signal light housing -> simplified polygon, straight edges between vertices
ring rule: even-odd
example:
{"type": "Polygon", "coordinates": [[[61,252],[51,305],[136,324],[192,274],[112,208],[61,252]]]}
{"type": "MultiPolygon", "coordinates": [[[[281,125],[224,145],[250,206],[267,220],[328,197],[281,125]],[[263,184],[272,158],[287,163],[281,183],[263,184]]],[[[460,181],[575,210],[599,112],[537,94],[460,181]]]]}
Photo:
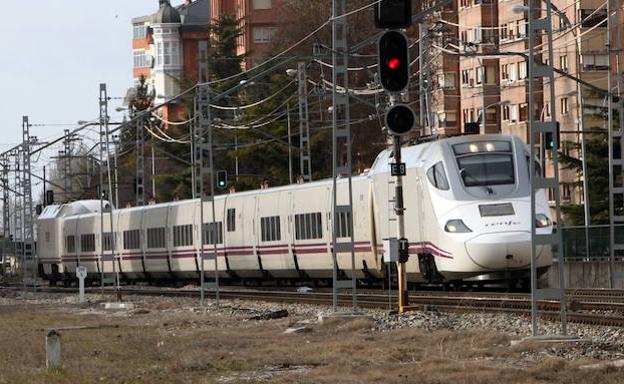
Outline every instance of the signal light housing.
{"type": "Polygon", "coordinates": [[[391,134],[400,136],[409,133],[414,129],[416,120],[414,112],[408,105],[402,104],[396,104],[390,108],[386,114],[385,124],[391,134]]]}
{"type": "Polygon", "coordinates": [[[556,122],[556,141],[553,132],[545,132],[544,135],[544,148],[548,150],[550,150],[559,149],[560,145],[560,126],[559,122],[556,122]]]}
{"type": "Polygon", "coordinates": [[[408,28],[412,23],[412,0],[380,0],[378,4],[375,7],[375,23],[377,28],[408,28]]]}
{"type": "Polygon", "coordinates": [[[409,49],[407,37],[402,32],[396,31],[386,31],[380,38],[378,44],[378,52],[379,76],[382,87],[389,92],[400,92],[407,88],[409,81],[409,49]]]}
{"type": "Polygon", "coordinates": [[[218,172],[217,170],[217,187],[220,189],[225,189],[227,186],[227,171],[223,170],[219,170],[218,172]]]}

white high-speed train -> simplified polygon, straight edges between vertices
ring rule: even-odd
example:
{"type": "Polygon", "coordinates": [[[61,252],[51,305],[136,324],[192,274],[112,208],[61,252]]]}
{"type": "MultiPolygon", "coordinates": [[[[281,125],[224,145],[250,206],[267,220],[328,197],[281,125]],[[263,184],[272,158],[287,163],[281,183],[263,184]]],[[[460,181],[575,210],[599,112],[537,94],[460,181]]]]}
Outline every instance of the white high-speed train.
{"type": "MultiPolygon", "coordinates": [[[[216,196],[216,227],[212,225],[211,203],[205,202],[203,227],[199,223],[200,200],[189,200],[124,209],[114,209],[112,213],[115,242],[112,241],[109,212],[100,217],[100,200],[81,201],[45,207],[37,222],[40,271],[51,281],[73,278],[77,265],[86,266],[90,278],[97,279],[102,269],[107,273],[113,272],[112,256],[102,262],[101,254],[115,254],[115,267],[124,279],[183,279],[198,278],[201,268],[200,247],[202,242],[207,256],[213,251],[213,241],[217,242],[219,275],[225,278],[240,279],[327,279],[332,277],[331,228],[332,181],[324,180],[315,182],[216,196]]],[[[447,138],[403,148],[403,158],[408,170],[404,179],[405,233],[410,242],[407,270],[409,281],[450,281],[470,279],[525,277],[530,265],[530,220],[535,220],[539,233],[551,233],[553,228],[545,193],[538,194],[536,217],[530,217],[529,153],[525,144],[515,136],[479,135],[447,138]]],[[[357,278],[375,279],[385,277],[382,240],[396,235],[392,201],[394,188],[389,170],[393,155],[390,149],[379,154],[374,164],[366,174],[353,178],[353,222],[357,278]]],[[[341,274],[351,275],[351,253],[338,246],[338,264],[341,274]]],[[[538,246],[538,268],[543,271],[553,263],[550,246],[538,246]]],[[[349,242],[348,215],[342,212],[339,216],[337,243],[349,242]]],[[[347,203],[347,179],[338,180],[338,203],[347,203]]],[[[214,275],[214,260],[204,260],[207,277],[214,275]]],[[[112,207],[107,201],[105,211],[112,207]]]]}

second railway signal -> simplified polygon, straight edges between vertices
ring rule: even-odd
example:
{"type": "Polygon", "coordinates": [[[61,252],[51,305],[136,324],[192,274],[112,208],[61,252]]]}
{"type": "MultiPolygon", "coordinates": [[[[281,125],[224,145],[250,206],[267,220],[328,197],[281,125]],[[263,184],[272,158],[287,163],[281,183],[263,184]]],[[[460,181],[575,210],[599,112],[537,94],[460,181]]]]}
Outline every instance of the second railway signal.
{"type": "Polygon", "coordinates": [[[390,108],[386,114],[385,122],[387,128],[391,134],[400,136],[408,133],[412,131],[415,125],[415,114],[410,106],[403,104],[395,104],[390,108]]]}
{"type": "Polygon", "coordinates": [[[405,34],[399,31],[392,30],[384,33],[380,38],[378,44],[378,49],[379,77],[382,87],[389,92],[401,92],[407,88],[409,81],[409,49],[408,40],[405,34]]]}

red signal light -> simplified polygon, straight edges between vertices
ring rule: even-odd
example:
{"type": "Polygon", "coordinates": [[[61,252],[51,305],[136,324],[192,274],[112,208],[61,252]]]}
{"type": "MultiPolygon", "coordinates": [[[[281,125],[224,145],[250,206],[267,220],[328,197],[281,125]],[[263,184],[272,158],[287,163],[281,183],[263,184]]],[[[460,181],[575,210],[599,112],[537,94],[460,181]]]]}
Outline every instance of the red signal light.
{"type": "Polygon", "coordinates": [[[401,61],[397,58],[392,58],[387,61],[387,67],[392,70],[395,70],[399,68],[401,64],[401,61]]]}

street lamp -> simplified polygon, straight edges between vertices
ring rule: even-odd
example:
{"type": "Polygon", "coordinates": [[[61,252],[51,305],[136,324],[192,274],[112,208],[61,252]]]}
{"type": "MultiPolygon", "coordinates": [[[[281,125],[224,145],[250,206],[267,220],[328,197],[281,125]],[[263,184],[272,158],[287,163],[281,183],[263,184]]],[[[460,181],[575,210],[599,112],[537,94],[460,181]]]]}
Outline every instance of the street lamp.
{"type": "Polygon", "coordinates": [[[493,107],[499,105],[506,105],[510,104],[510,100],[503,100],[505,101],[500,101],[487,105],[484,104],[481,115],[482,131],[485,135],[486,131],[486,110],[491,107],[493,107]]]}

